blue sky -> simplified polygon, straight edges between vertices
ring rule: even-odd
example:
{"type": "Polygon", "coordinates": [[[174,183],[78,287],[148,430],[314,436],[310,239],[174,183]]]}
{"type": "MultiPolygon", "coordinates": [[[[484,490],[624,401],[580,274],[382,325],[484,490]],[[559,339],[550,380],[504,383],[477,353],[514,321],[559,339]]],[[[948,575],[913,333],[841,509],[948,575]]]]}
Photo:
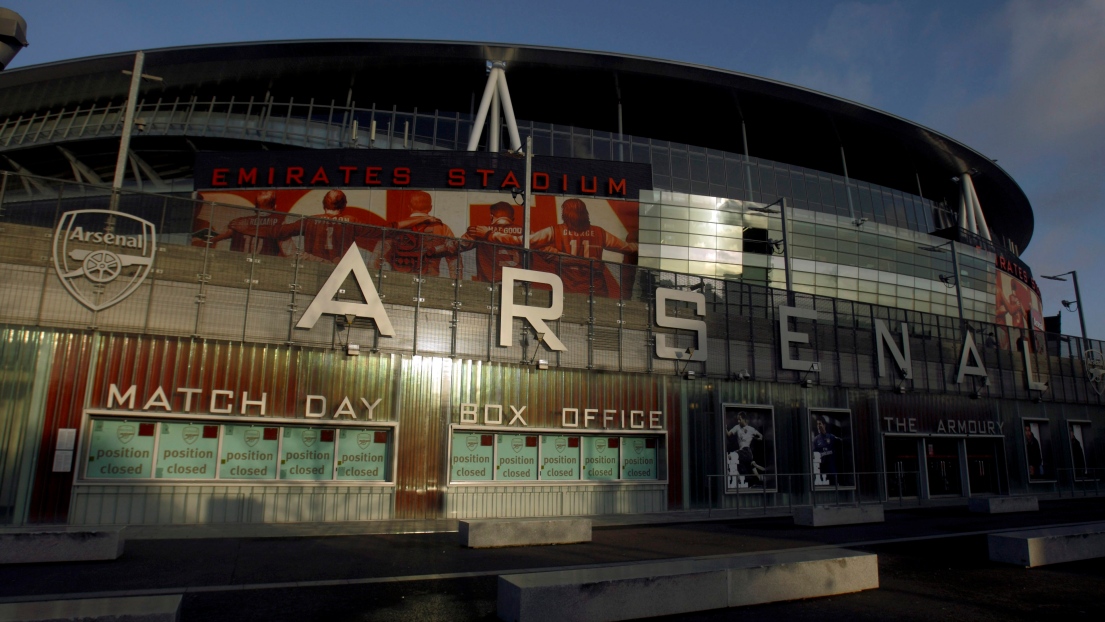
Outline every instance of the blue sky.
{"type": "MultiPolygon", "coordinates": [[[[317,38],[406,38],[522,43],[618,52],[703,64],[786,81],[870,105],[946,133],[994,159],[1019,182],[1034,206],[1036,231],[1024,258],[1038,275],[1079,270],[1089,336],[1105,339],[1105,294],[1096,271],[1105,236],[1105,0],[1025,1],[832,2],[671,0],[516,2],[452,1],[303,1],[7,0],[0,3],[21,13],[27,20],[30,45],[10,65],[16,67],[112,52],[217,42],[317,38]]],[[[1041,280],[1045,314],[1056,314],[1062,299],[1073,299],[1072,285],[1041,280]]],[[[1064,333],[1077,334],[1077,317],[1064,312],[1064,333]]]]}

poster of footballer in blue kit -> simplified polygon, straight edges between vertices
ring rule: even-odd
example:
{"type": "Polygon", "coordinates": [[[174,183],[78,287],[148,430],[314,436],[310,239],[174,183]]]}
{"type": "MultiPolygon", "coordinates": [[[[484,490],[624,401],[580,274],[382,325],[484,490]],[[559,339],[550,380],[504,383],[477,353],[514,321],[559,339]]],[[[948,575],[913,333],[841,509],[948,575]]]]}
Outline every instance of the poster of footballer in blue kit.
{"type": "Polygon", "coordinates": [[[811,442],[811,470],[814,489],[850,489],[855,487],[853,447],[851,411],[843,409],[809,409],[809,415],[811,442]]]}
{"type": "Polygon", "coordinates": [[[777,478],[775,444],[774,413],[773,407],[764,405],[723,404],[723,414],[722,418],[724,446],[724,461],[726,477],[725,493],[772,492],[777,491],[777,478]]]}

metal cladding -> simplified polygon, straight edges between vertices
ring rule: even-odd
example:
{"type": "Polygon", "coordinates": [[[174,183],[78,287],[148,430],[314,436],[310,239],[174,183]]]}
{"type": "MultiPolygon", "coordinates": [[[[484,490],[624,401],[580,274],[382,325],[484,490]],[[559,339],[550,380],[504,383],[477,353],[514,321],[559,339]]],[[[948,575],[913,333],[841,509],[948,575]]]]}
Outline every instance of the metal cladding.
{"type": "Polygon", "coordinates": [[[28,44],[26,37],[27,24],[25,20],[16,12],[6,8],[0,7],[0,71],[6,68],[22,48],[28,44]]]}
{"type": "Polygon", "coordinates": [[[226,45],[151,51],[144,65],[165,81],[146,84],[136,106],[122,108],[128,53],[0,73],[0,149],[13,171],[0,174],[0,417],[0,523],[143,524],[266,523],[636,514],[704,508],[774,510],[812,504],[923,503],[930,498],[1096,491],[1105,452],[1101,341],[1046,333],[1032,271],[1017,257],[1032,235],[1031,209],[1016,183],[988,159],[949,138],[863,106],[755,77],[651,59],[520,46],[362,41],[226,45]],[[467,114],[472,86],[485,82],[489,114],[505,106],[509,152],[494,120],[486,133],[467,114]],[[105,192],[125,118],[136,120],[126,187],[105,192]],[[580,108],[538,94],[567,81],[594,95],[580,108]],[[535,140],[532,159],[517,152],[523,134],[535,140]],[[931,179],[951,197],[919,196],[931,179]],[[888,160],[916,162],[905,177],[888,160]],[[410,81],[411,65],[428,72],[428,80],[410,81]],[[294,83],[286,102],[271,96],[294,83]],[[76,176],[76,183],[30,173],[76,176]]]}

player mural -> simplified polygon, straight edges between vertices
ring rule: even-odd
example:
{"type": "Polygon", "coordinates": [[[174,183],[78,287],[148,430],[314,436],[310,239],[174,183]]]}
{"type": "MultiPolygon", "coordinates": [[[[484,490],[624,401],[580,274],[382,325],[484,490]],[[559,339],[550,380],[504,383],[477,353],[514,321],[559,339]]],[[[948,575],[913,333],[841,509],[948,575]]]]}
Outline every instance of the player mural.
{"type": "Polygon", "coordinates": [[[1068,421],[1068,432],[1073,472],[1073,478],[1077,480],[1092,478],[1090,448],[1089,442],[1092,438],[1090,434],[1090,421],[1068,421]]]}
{"type": "MultiPolygon", "coordinates": [[[[1001,270],[996,270],[996,314],[995,323],[1013,328],[1044,331],[1044,324],[1040,296],[1022,281],[1001,270]]],[[[1007,333],[1000,331],[999,345],[1003,349],[1010,349],[1010,341],[1007,333]]]]}
{"type": "Polygon", "coordinates": [[[355,242],[371,268],[486,282],[499,282],[504,266],[560,273],[566,292],[617,298],[631,294],[636,275],[638,222],[638,202],[615,199],[538,195],[531,210],[529,227],[530,259],[525,258],[523,231],[524,210],[506,193],[473,191],[382,189],[283,189],[202,191],[198,193],[205,202],[194,218],[193,243],[225,250],[289,257],[299,254],[304,260],[336,263],[355,242]]]}
{"type": "Polygon", "coordinates": [[[505,201],[499,201],[490,205],[470,205],[470,226],[462,237],[465,241],[462,245],[463,251],[475,248],[476,262],[476,280],[486,282],[501,282],[503,267],[524,268],[521,247],[522,224],[521,206],[513,205],[505,201]]]}
{"type": "Polygon", "coordinates": [[[1052,457],[1049,421],[1042,419],[1022,419],[1023,436],[1025,451],[1026,464],[1029,482],[1056,481],[1055,465],[1052,457]]]}
{"type": "Polygon", "coordinates": [[[854,476],[852,438],[851,411],[835,409],[810,409],[809,418],[811,429],[811,470],[814,488],[855,488],[854,476]]]}
{"type": "Polygon", "coordinates": [[[724,460],[726,476],[726,493],[757,492],[773,492],[777,490],[774,429],[774,412],[771,406],[723,404],[723,415],[724,460]]]}

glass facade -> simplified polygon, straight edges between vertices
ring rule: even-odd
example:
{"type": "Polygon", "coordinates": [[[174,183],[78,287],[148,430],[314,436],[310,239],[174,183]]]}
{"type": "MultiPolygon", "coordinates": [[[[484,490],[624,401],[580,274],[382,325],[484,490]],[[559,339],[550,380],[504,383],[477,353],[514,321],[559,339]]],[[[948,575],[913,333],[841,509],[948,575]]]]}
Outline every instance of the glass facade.
{"type": "MultiPolygon", "coordinates": [[[[780,289],[785,287],[784,250],[790,254],[794,291],[946,316],[958,315],[952,258],[946,246],[934,251],[947,241],[918,231],[869,221],[857,226],[850,216],[787,208],[787,237],[783,244],[782,220],[776,206],[771,214],[755,212],[765,204],[698,195],[655,191],[640,201],[640,267],[720,278],[735,278],[780,289]]],[[[994,253],[957,244],[965,319],[985,322],[994,317],[996,271],[994,253]]]]}

